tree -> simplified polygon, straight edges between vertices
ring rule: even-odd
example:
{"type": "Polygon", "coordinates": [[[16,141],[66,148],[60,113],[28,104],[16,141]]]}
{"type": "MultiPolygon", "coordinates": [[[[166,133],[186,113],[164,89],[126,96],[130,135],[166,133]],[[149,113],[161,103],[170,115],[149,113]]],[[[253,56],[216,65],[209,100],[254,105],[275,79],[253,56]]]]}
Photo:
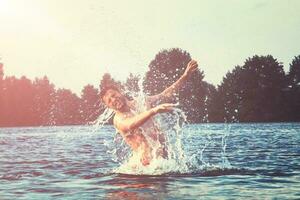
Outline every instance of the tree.
{"type": "MultiPolygon", "coordinates": [[[[178,48],[172,48],[174,49],[160,51],[150,63],[149,66],[149,70],[147,71],[143,85],[146,92],[150,95],[158,94],[175,82],[183,73],[188,63],[192,59],[189,53],[185,51],[178,48]]],[[[205,95],[205,89],[202,81],[203,77],[203,72],[199,70],[189,79],[185,85],[179,92],[179,101],[182,108],[187,114],[189,122],[198,122],[202,120],[203,116],[201,116],[202,110],[204,105],[205,95]]]]}
{"type": "Polygon", "coordinates": [[[88,122],[95,121],[96,119],[99,115],[101,110],[101,106],[99,96],[99,91],[94,86],[87,84],[83,89],[81,93],[81,99],[80,110],[82,121],[82,123],[86,123],[88,122]]]}
{"type": "Polygon", "coordinates": [[[3,95],[4,91],[3,84],[3,80],[4,74],[3,69],[3,65],[4,64],[0,63],[0,128],[2,123],[3,123],[4,111],[3,113],[4,108],[3,95]]]}
{"type": "Polygon", "coordinates": [[[218,89],[219,96],[221,99],[222,106],[224,106],[223,115],[227,122],[238,122],[236,121],[245,122],[264,122],[281,121],[283,114],[282,109],[279,109],[283,102],[282,88],[284,87],[285,76],[282,65],[270,55],[266,56],[258,56],[256,55],[247,59],[243,66],[236,66],[233,71],[227,73],[218,89]]]}
{"type": "Polygon", "coordinates": [[[2,125],[9,126],[28,126],[33,124],[33,112],[34,108],[33,99],[34,91],[31,80],[30,80],[23,76],[19,80],[13,76],[11,77],[7,77],[3,80],[2,101],[2,114],[0,121],[2,125]]]}
{"type": "Polygon", "coordinates": [[[220,112],[223,108],[219,102],[220,98],[219,98],[217,90],[215,86],[204,81],[203,82],[203,87],[205,90],[205,97],[203,109],[203,115],[202,113],[203,118],[202,122],[222,122],[224,121],[224,117],[222,116],[222,112],[220,112]]]}
{"type": "Polygon", "coordinates": [[[52,123],[52,115],[51,111],[53,106],[55,102],[55,86],[51,83],[50,82],[46,76],[42,77],[44,78],[36,78],[34,82],[33,83],[34,91],[35,89],[34,96],[34,100],[35,110],[34,108],[35,119],[34,121],[36,125],[51,125],[52,123]]]}
{"type": "Polygon", "coordinates": [[[55,102],[53,106],[51,111],[53,115],[53,118],[52,125],[69,125],[80,124],[80,100],[78,96],[77,98],[77,95],[66,89],[58,89],[56,93],[55,94],[55,102]]]}
{"type": "Polygon", "coordinates": [[[129,76],[126,81],[125,86],[126,90],[130,91],[128,92],[132,92],[136,93],[139,92],[141,88],[139,88],[139,82],[141,78],[139,75],[134,75],[131,73],[130,72],[129,76]]]}
{"type": "Polygon", "coordinates": [[[295,56],[290,65],[290,67],[288,77],[288,83],[293,87],[299,87],[300,85],[300,55],[296,56],[295,56]]]}
{"type": "Polygon", "coordinates": [[[0,62],[0,82],[2,83],[4,75],[3,66],[2,62],[1,64],[0,62]]]}
{"type": "Polygon", "coordinates": [[[112,85],[113,85],[119,88],[120,89],[124,88],[123,87],[121,83],[121,82],[114,80],[109,73],[105,73],[102,77],[101,82],[100,80],[100,84],[99,87],[101,92],[105,87],[112,85]]]}
{"type": "Polygon", "coordinates": [[[291,65],[290,63],[290,68],[289,72],[287,76],[287,86],[285,90],[285,101],[287,104],[286,120],[291,121],[300,121],[300,55],[297,56],[293,58],[291,65]]]}

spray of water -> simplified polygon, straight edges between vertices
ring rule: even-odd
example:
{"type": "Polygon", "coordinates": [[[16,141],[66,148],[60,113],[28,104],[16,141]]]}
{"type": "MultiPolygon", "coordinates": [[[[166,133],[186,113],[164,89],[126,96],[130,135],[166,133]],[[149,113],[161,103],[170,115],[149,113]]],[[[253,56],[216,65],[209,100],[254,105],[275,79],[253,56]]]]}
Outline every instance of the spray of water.
{"type": "Polygon", "coordinates": [[[90,124],[93,124],[94,129],[93,129],[94,131],[92,132],[96,132],[99,128],[101,128],[106,124],[107,124],[109,120],[113,117],[114,113],[114,111],[112,109],[106,108],[102,114],[93,122],[90,124]]]}
{"type": "MultiPolygon", "coordinates": [[[[143,166],[140,161],[140,154],[131,152],[129,148],[126,148],[127,153],[124,153],[124,142],[117,133],[114,141],[119,144],[108,146],[109,152],[113,157],[114,161],[121,163],[119,167],[113,170],[115,173],[138,174],[144,174],[155,175],[169,173],[193,173],[198,170],[206,169],[212,166],[224,169],[231,166],[226,156],[226,132],[222,137],[222,150],[221,152],[222,162],[221,166],[211,165],[208,160],[204,160],[204,153],[207,147],[214,143],[213,139],[211,138],[209,134],[205,135],[201,138],[204,142],[204,146],[192,156],[188,156],[184,148],[184,140],[188,138],[188,134],[184,133],[184,126],[187,125],[186,121],[186,117],[183,111],[176,107],[173,112],[156,115],[153,119],[154,126],[158,128],[160,132],[164,134],[165,138],[165,144],[167,147],[167,158],[158,157],[154,156],[149,165],[143,166]]],[[[137,103],[135,110],[132,110],[133,113],[139,113],[144,111],[147,109],[146,102],[146,96],[142,89],[143,87],[141,78],[138,83],[140,89],[136,92],[128,91],[125,87],[125,92],[130,94],[137,103]]],[[[153,127],[151,128],[144,126],[148,128],[141,127],[142,133],[151,147],[153,156],[160,147],[161,149],[161,144],[157,141],[150,137],[153,127]]],[[[114,114],[112,110],[106,109],[96,121],[94,126],[96,130],[103,126],[114,114]]],[[[207,123],[208,121],[208,114],[206,112],[205,116],[207,123]]],[[[208,110],[205,107],[205,112],[208,110]]]]}
{"type": "Polygon", "coordinates": [[[226,138],[229,136],[231,125],[227,125],[223,135],[222,136],[222,149],[221,153],[222,163],[222,169],[231,168],[231,165],[227,158],[226,153],[226,146],[227,148],[226,138]]]}

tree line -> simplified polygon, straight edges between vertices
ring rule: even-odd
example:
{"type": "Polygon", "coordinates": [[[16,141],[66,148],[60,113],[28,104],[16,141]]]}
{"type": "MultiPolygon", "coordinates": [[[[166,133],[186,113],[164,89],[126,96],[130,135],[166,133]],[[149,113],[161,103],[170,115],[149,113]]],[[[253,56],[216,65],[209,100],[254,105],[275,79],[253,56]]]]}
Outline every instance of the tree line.
{"type": "MultiPolygon", "coordinates": [[[[203,80],[205,74],[201,69],[195,73],[187,83],[180,89],[177,101],[179,101],[181,107],[186,113],[189,123],[220,122],[300,122],[300,55],[295,57],[290,64],[288,73],[284,72],[282,64],[271,55],[263,56],[255,55],[246,59],[243,65],[235,67],[224,76],[222,81],[217,87],[203,80]]],[[[3,64],[0,63],[0,127],[13,126],[31,126],[87,124],[96,120],[99,115],[104,111],[105,107],[99,99],[99,93],[106,84],[114,83],[129,91],[136,92],[140,89],[137,84],[141,81],[145,92],[149,95],[157,94],[177,80],[183,73],[187,64],[192,59],[188,52],[178,48],[174,48],[160,51],[149,64],[145,77],[141,77],[130,73],[125,83],[115,81],[108,72],[101,77],[99,88],[89,84],[84,86],[79,96],[67,89],[55,87],[46,76],[42,78],[29,79],[24,76],[17,78],[13,76],[4,76],[3,64]]]]}

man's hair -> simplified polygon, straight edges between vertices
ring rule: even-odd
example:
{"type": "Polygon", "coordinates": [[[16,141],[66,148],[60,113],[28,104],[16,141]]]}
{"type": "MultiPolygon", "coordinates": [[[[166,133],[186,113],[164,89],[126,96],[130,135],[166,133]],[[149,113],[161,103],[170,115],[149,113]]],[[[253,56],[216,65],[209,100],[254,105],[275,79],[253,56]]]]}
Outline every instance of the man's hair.
{"type": "Polygon", "coordinates": [[[102,100],[103,100],[103,98],[108,90],[115,90],[119,92],[121,92],[119,88],[117,86],[113,85],[108,85],[102,88],[99,95],[102,100]]]}

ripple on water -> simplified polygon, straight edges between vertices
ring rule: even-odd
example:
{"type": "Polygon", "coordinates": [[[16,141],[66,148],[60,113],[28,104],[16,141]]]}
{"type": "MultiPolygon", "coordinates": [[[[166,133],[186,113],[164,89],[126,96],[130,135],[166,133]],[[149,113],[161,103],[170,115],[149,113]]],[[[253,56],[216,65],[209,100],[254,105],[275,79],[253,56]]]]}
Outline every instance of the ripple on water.
{"type": "Polygon", "coordinates": [[[202,152],[202,157],[196,154],[193,158],[199,166],[192,165],[186,173],[179,173],[175,170],[157,175],[133,175],[113,173],[122,163],[113,159],[106,144],[114,146],[113,137],[114,132],[113,127],[108,126],[104,129],[89,135],[93,128],[88,126],[58,127],[20,128],[0,129],[0,199],[127,199],[200,199],[254,199],[258,197],[262,199],[299,199],[300,177],[300,145],[300,124],[244,124],[232,125],[227,140],[226,156],[232,167],[222,167],[221,151],[222,153],[221,136],[224,130],[224,124],[212,124],[210,125],[192,125],[186,127],[191,137],[183,141],[184,149],[188,158],[192,158],[192,155],[202,152]],[[212,142],[203,150],[204,144],[208,141],[212,142]]]}

